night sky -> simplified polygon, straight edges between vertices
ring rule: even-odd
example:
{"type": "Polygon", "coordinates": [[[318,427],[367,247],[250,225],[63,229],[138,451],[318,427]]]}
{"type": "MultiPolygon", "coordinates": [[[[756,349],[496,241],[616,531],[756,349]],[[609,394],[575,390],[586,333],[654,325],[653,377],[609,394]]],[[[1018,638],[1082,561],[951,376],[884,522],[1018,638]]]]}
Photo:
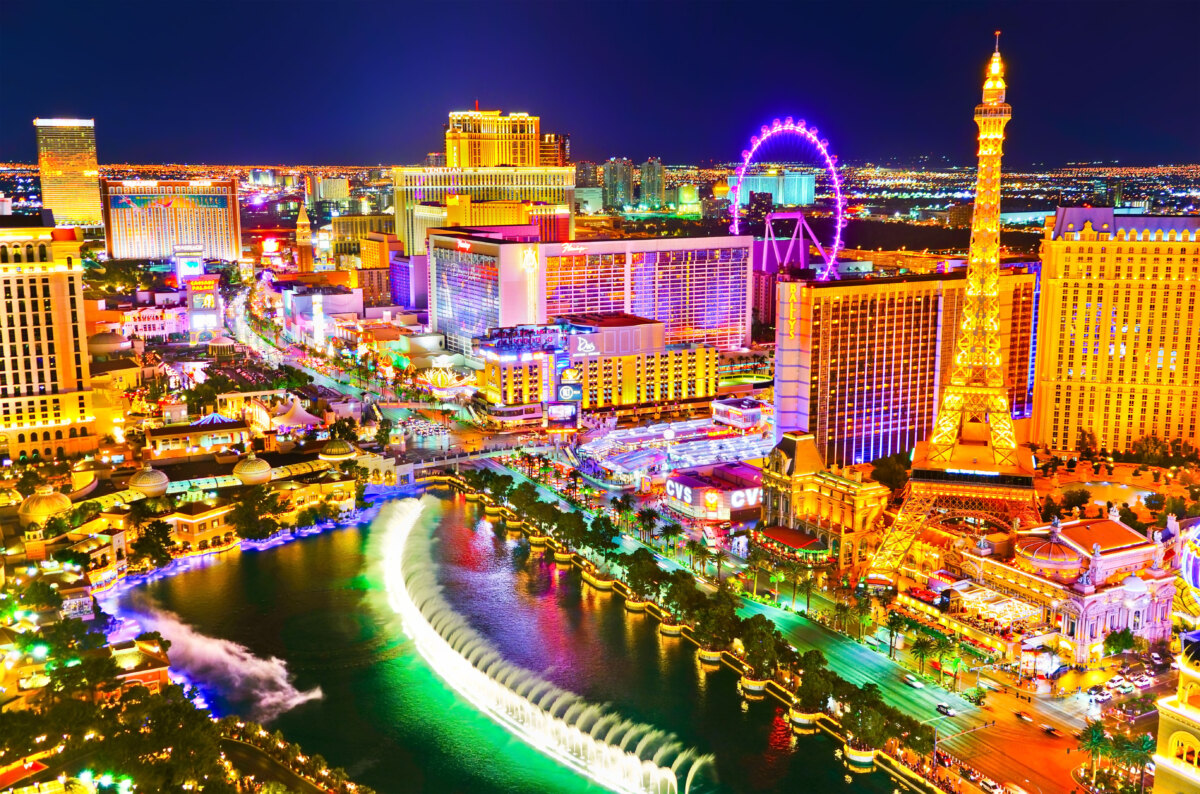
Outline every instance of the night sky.
{"type": "Polygon", "coordinates": [[[1134,165],[1200,162],[1200,110],[1196,50],[1200,2],[1012,1],[788,2],[469,2],[330,0],[323,2],[164,0],[158,2],[14,0],[0,3],[0,34],[8,46],[0,81],[0,161],[35,162],[34,116],[96,117],[100,162],[153,162],[385,164],[420,162],[425,152],[439,149],[447,111],[479,106],[540,114],[543,131],[569,132],[574,159],[659,156],[668,164],[723,162],[737,157],[759,125],[790,114],[816,125],[844,161],[861,162],[934,155],[959,165],[974,158],[973,112],[997,27],[1008,68],[1009,100],[1014,108],[1006,152],[1009,167],[1102,160],[1134,165]]]}

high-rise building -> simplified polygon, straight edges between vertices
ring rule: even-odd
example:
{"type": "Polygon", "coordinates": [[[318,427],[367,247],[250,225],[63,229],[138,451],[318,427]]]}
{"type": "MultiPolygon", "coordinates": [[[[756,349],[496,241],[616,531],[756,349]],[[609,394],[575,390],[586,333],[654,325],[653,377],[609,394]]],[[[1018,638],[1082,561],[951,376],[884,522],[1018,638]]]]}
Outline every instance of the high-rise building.
{"type": "Polygon", "coordinates": [[[569,135],[557,133],[543,133],[540,137],[539,165],[561,167],[570,165],[570,156],[569,135]]]}
{"type": "Polygon", "coordinates": [[[74,226],[98,226],[102,221],[99,180],[94,123],[94,119],[33,119],[36,130],[42,206],[53,211],[57,225],[74,226]]]}
{"type": "Polygon", "coordinates": [[[1043,267],[1032,440],[1053,450],[1078,451],[1081,431],[1095,434],[1097,449],[1126,452],[1139,437],[1155,436],[1165,441],[1180,439],[1193,445],[1200,444],[1197,423],[1200,412],[1200,324],[1195,310],[1200,294],[1200,216],[1161,217],[1115,214],[1112,208],[1061,208],[1047,221],[1041,251],[1043,267]]]}
{"type": "Polygon", "coordinates": [[[453,168],[524,167],[536,167],[540,165],[541,138],[539,132],[540,118],[524,113],[511,113],[503,116],[499,110],[451,111],[445,133],[446,166],[453,168]]]}
{"type": "Polygon", "coordinates": [[[359,254],[361,240],[371,233],[394,233],[395,217],[390,213],[381,213],[377,214],[351,214],[334,216],[331,220],[331,229],[334,254],[359,254]]]}
{"type": "Polygon", "coordinates": [[[552,316],[587,313],[627,313],[664,323],[667,344],[702,343],[725,349],[741,347],[750,342],[750,250],[751,236],[719,236],[714,237],[589,240],[585,242],[542,243],[539,254],[543,261],[547,312],[552,316]]]}
{"type": "Polygon", "coordinates": [[[490,227],[435,230],[428,235],[429,301],[429,320],[432,330],[445,335],[447,349],[468,354],[472,352],[474,340],[483,337],[492,329],[546,322],[545,297],[538,258],[537,229],[533,226],[490,227]]]}
{"type": "Polygon", "coordinates": [[[1011,117],[997,35],[997,47],[986,69],[981,101],[973,114],[978,128],[978,166],[964,302],[955,346],[954,365],[949,382],[942,387],[939,407],[929,440],[916,448],[910,480],[901,509],[870,562],[869,575],[873,581],[896,585],[900,569],[919,535],[935,515],[946,516],[950,522],[968,512],[971,522],[1009,533],[1015,524],[1030,526],[1039,522],[1038,500],[1033,484],[1031,456],[1018,447],[1002,356],[1000,268],[1000,176],[1005,127],[1011,117]]]}
{"type": "Polygon", "coordinates": [[[427,153],[424,162],[424,166],[428,168],[444,168],[446,165],[446,155],[445,151],[427,153]]]}
{"type": "MultiPolygon", "coordinates": [[[[396,232],[404,244],[406,255],[426,254],[426,230],[446,225],[449,197],[469,197],[475,209],[486,202],[531,202],[535,205],[528,212],[533,216],[554,216],[556,225],[561,225],[559,218],[565,219],[565,240],[573,236],[574,202],[574,169],[569,167],[413,168],[400,167],[393,170],[396,223],[396,232]]],[[[476,219],[473,215],[471,225],[490,225],[496,222],[476,219]]]]}
{"type": "Polygon", "coordinates": [[[575,184],[577,188],[582,187],[599,187],[601,182],[598,167],[594,162],[586,161],[579,161],[574,164],[575,172],[575,184]]]}
{"type": "Polygon", "coordinates": [[[205,257],[236,262],[241,256],[240,226],[237,184],[235,179],[212,179],[181,181],[140,180],[134,181],[106,180],[102,182],[104,220],[108,255],[114,258],[152,259],[170,257],[177,245],[203,245],[205,257]]]}
{"type": "Polygon", "coordinates": [[[320,178],[319,185],[318,200],[337,201],[348,200],[350,195],[349,179],[342,177],[334,177],[332,178],[320,178]]]}
{"type": "Polygon", "coordinates": [[[790,206],[808,206],[815,202],[815,174],[787,169],[778,169],[756,173],[747,174],[742,177],[739,190],[742,206],[748,206],[752,193],[766,193],[771,195],[772,202],[777,205],[790,206]]]}
{"type": "Polygon", "coordinates": [[[95,449],[98,431],[92,409],[83,288],[83,268],[80,261],[81,233],[75,228],[54,228],[49,211],[39,216],[0,216],[0,290],[3,294],[4,310],[0,315],[0,459],[21,460],[59,459],[95,449]]]}
{"type": "Polygon", "coordinates": [[[666,344],[702,343],[722,349],[742,347],[750,340],[750,237],[666,238],[539,242],[536,225],[432,230],[428,239],[440,249],[429,253],[430,293],[430,323],[447,335],[447,347],[469,354],[471,341],[493,328],[544,322],[548,316],[625,313],[664,323],[666,344]],[[525,316],[536,319],[504,321],[500,318],[525,316]]]}
{"type": "MultiPolygon", "coordinates": [[[[777,433],[793,431],[813,434],[823,459],[832,466],[862,463],[907,450],[928,439],[935,420],[939,389],[952,378],[955,332],[961,321],[967,290],[966,272],[960,269],[947,274],[807,280],[782,274],[777,288],[775,381],[777,433]]],[[[1001,347],[1009,397],[1015,416],[1028,416],[1031,399],[1031,362],[1038,277],[1034,268],[1019,267],[1002,270],[999,278],[1001,347]]],[[[774,279],[774,273],[756,272],[763,280],[774,279]]]]}
{"type": "Polygon", "coordinates": [[[603,174],[604,204],[606,208],[620,209],[633,203],[633,167],[631,161],[626,158],[619,159],[614,157],[605,162],[603,166],[603,174]]]}
{"type": "Polygon", "coordinates": [[[660,209],[664,204],[665,185],[663,164],[659,158],[650,157],[641,165],[641,204],[651,209],[660,209]]]}

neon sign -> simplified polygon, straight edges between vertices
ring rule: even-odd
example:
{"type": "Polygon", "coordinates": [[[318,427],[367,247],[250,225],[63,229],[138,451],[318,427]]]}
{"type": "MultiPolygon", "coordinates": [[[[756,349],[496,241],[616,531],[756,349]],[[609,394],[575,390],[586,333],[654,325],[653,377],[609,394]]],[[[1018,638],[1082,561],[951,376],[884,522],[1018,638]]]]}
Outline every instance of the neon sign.
{"type": "Polygon", "coordinates": [[[673,480],[668,480],[665,488],[667,496],[686,503],[691,504],[692,500],[692,489],[673,480]]]}
{"type": "Polygon", "coordinates": [[[461,239],[455,241],[455,246],[458,251],[470,252],[472,247],[470,242],[461,239]]]}
{"type": "Polygon", "coordinates": [[[705,492],[704,497],[704,504],[707,511],[714,512],[720,507],[720,495],[718,491],[710,489],[705,492]]]}
{"type": "Polygon", "coordinates": [[[586,246],[573,243],[563,243],[561,247],[561,254],[581,254],[586,253],[587,249],[586,246]]]}
{"type": "Polygon", "coordinates": [[[761,504],[762,496],[762,487],[751,488],[734,491],[730,493],[730,504],[732,509],[740,509],[752,507],[761,504]]]}

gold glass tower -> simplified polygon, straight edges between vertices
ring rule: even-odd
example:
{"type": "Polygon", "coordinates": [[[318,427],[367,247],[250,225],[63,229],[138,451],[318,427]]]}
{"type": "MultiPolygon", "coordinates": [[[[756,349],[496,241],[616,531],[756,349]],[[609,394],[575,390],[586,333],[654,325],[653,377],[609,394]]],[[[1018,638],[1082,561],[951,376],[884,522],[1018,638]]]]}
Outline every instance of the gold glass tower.
{"type": "Polygon", "coordinates": [[[1032,475],[1020,466],[1001,353],[999,262],[1000,182],[1004,129],[1011,116],[1011,107],[1005,101],[1004,65],[998,50],[998,30],[996,49],[986,69],[982,100],[974,115],[978,128],[978,170],[965,295],[951,379],[944,389],[929,443],[917,446],[912,474],[901,509],[869,564],[869,580],[893,583],[921,528],[931,521],[993,531],[1010,529],[1015,521],[1034,521],[1038,518],[1032,475]]]}
{"type": "Polygon", "coordinates": [[[42,206],[53,211],[56,223],[61,226],[99,226],[102,222],[99,176],[93,119],[33,119],[37,137],[42,206]]]}

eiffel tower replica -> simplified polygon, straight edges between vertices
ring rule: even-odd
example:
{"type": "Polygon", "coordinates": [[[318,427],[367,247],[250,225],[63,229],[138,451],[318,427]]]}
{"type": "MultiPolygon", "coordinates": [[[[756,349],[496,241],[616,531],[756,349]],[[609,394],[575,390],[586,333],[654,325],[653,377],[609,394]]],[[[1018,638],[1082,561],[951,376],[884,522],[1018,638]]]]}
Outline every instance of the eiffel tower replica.
{"type": "Polygon", "coordinates": [[[931,437],[916,448],[910,480],[899,512],[867,566],[867,582],[872,585],[896,585],[900,569],[923,527],[933,524],[985,531],[1009,531],[1017,524],[1033,525],[1039,518],[1032,468],[1021,461],[1001,359],[999,277],[1000,179],[1004,129],[1011,117],[1011,106],[1005,102],[1004,66],[999,51],[997,30],[995,51],[987,67],[982,100],[973,115],[978,126],[978,167],[964,305],[961,316],[952,375],[943,392],[931,437]]]}

